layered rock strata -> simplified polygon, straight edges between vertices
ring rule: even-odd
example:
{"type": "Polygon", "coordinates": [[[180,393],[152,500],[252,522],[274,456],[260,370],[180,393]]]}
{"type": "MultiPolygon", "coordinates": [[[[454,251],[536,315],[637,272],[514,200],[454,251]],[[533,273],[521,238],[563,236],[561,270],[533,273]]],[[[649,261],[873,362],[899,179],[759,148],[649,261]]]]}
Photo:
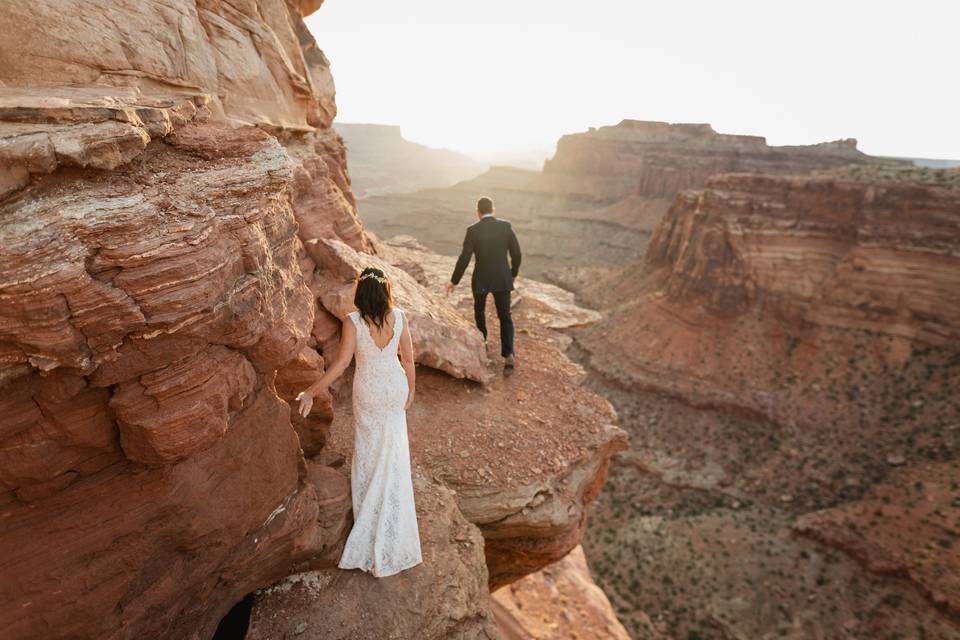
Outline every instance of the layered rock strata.
{"type": "MultiPolygon", "coordinates": [[[[9,638],[209,638],[232,605],[287,575],[332,569],[350,526],[349,478],[343,465],[343,407],[320,402],[306,419],[291,415],[290,402],[319,376],[334,349],[353,274],[363,264],[382,264],[398,282],[401,304],[409,304],[421,362],[426,378],[479,398],[484,387],[449,377],[492,379],[480,340],[456,311],[417,281],[382,261],[357,216],[342,140],[329,128],[336,110],[329,65],[302,23],[300,12],[320,4],[265,0],[234,3],[175,1],[158,5],[41,2],[10,3],[0,21],[10,35],[0,46],[0,450],[0,624],[9,638]]],[[[488,548],[448,489],[417,480],[431,561],[426,575],[412,576],[410,597],[432,599],[435,611],[400,609],[383,615],[419,637],[444,637],[462,628],[495,637],[488,609],[488,561],[499,583],[521,577],[560,557],[579,542],[586,506],[602,479],[607,455],[622,442],[608,407],[569,380],[565,388],[588,407],[572,422],[557,411],[545,418],[565,424],[577,449],[537,443],[555,464],[540,480],[550,493],[486,478],[484,512],[510,514],[536,501],[514,529],[488,548]],[[456,564],[462,591],[430,591],[431,576],[456,564]]],[[[356,617],[353,605],[338,609],[351,590],[367,588],[353,576],[340,576],[312,615],[356,617]]],[[[426,407],[420,429],[441,428],[426,407]]],[[[378,638],[381,630],[358,621],[352,628],[378,638]]]]}
{"type": "Polygon", "coordinates": [[[675,635],[825,637],[840,630],[851,637],[954,637],[958,628],[952,571],[957,535],[956,509],[960,413],[960,346],[954,301],[960,291],[960,196],[949,175],[847,169],[818,177],[729,175],[712,178],[704,190],[681,193],[654,235],[645,259],[583,289],[582,296],[604,310],[604,320],[574,333],[581,356],[595,374],[591,382],[614,402],[634,445],[615,461],[585,548],[599,581],[632,631],[643,623],[631,612],[646,611],[675,635]],[[745,609],[734,585],[742,585],[751,604],[745,609]]]}

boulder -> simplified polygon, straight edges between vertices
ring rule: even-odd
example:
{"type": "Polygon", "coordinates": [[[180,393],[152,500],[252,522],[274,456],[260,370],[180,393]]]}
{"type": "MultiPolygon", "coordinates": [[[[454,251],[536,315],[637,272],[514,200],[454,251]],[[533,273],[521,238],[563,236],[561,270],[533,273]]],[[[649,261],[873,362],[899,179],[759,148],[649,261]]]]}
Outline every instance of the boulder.
{"type": "Polygon", "coordinates": [[[320,239],[307,243],[307,249],[318,268],[315,279],[321,305],[342,321],[355,308],[353,304],[354,282],[365,267],[372,266],[382,269],[388,276],[396,305],[406,313],[412,335],[416,362],[445,372],[455,377],[485,382],[491,378],[481,333],[443,299],[440,293],[424,287],[402,270],[394,267],[379,257],[355,251],[345,243],[334,239],[320,239]]]}
{"type": "Polygon", "coordinates": [[[568,640],[602,638],[613,640],[628,640],[632,638],[617,618],[607,597],[593,581],[582,548],[577,546],[560,560],[493,593],[491,607],[504,640],[568,640]]]}
{"type": "Polygon", "coordinates": [[[256,594],[246,640],[271,640],[285,638],[336,640],[387,638],[415,638],[425,640],[460,638],[467,640],[496,639],[500,637],[489,609],[483,553],[483,539],[477,529],[462,517],[451,492],[418,476],[414,484],[423,558],[422,564],[391,576],[378,579],[363,571],[336,569],[295,574],[256,594]]]}

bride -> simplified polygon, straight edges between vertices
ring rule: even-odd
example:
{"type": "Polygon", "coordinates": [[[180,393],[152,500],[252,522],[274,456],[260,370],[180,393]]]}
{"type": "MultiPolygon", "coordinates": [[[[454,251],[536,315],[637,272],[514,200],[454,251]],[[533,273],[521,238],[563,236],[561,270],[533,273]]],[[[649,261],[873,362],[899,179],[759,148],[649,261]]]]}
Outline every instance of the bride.
{"type": "Polygon", "coordinates": [[[334,361],[320,380],[298,395],[300,415],[307,417],[317,394],[328,394],[328,386],[343,373],[355,355],[356,361],[352,393],[355,440],[351,477],[354,522],[338,566],[343,569],[363,569],[378,577],[390,576],[422,562],[418,525],[415,510],[405,412],[414,401],[415,383],[412,340],[403,312],[393,307],[390,285],[382,270],[368,266],[358,277],[354,299],[356,308],[343,323],[340,344],[334,361]]]}

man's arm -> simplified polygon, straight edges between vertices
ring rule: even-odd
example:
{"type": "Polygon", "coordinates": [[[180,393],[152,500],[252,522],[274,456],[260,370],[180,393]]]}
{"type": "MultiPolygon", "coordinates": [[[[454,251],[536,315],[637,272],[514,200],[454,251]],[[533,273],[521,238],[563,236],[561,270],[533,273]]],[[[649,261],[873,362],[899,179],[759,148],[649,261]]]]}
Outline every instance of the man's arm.
{"type": "Polygon", "coordinates": [[[473,242],[469,227],[466,232],[461,253],[457,261],[450,283],[453,285],[458,285],[472,257],[474,251],[473,242]]]}
{"type": "Polygon", "coordinates": [[[521,251],[517,237],[511,226],[510,229],[509,252],[511,263],[511,273],[514,278],[518,277],[521,260],[521,251]]]}

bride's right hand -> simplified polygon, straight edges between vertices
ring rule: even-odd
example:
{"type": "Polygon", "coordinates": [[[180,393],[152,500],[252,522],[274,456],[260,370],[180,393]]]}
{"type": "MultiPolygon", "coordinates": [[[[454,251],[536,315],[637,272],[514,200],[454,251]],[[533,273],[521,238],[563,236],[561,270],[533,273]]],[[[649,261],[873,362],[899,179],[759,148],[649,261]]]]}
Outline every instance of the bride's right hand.
{"type": "Polygon", "coordinates": [[[296,399],[300,401],[298,412],[305,419],[309,414],[313,405],[313,394],[308,390],[299,393],[296,399]]]}

